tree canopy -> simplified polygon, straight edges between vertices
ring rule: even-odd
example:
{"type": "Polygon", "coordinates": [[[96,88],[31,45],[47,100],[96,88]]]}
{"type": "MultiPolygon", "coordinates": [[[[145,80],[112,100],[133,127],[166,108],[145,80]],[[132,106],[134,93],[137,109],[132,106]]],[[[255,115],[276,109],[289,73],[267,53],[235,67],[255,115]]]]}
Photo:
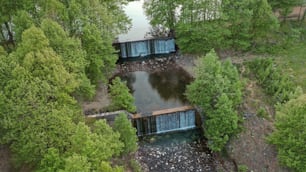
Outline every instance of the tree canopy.
{"type": "Polygon", "coordinates": [[[277,109],[276,116],[275,130],[269,138],[269,140],[271,143],[276,145],[278,152],[278,157],[281,163],[297,171],[304,171],[306,167],[306,149],[305,145],[306,141],[306,116],[305,118],[306,110],[306,94],[304,94],[299,97],[291,100],[277,109]]]}
{"type": "MultiPolygon", "coordinates": [[[[14,164],[17,169],[24,165],[29,165],[33,170],[45,172],[50,171],[124,171],[121,167],[113,166],[110,162],[111,158],[118,156],[123,152],[124,144],[119,132],[114,131],[104,120],[97,121],[91,129],[85,123],[81,108],[75,97],[80,96],[89,98],[93,96],[96,84],[101,81],[107,82],[111,70],[115,67],[117,58],[112,44],[115,37],[118,33],[125,32],[129,25],[129,20],[125,15],[121,6],[127,2],[123,0],[108,1],[96,0],[89,1],[83,0],[62,1],[58,0],[36,1],[1,1],[0,22],[0,80],[0,143],[8,145],[12,151],[14,164]]],[[[127,130],[132,131],[131,126],[124,126],[127,130]]],[[[136,145],[135,141],[129,143],[136,145]]]]}
{"type": "Polygon", "coordinates": [[[206,56],[201,58],[195,70],[196,74],[195,80],[189,85],[188,84],[186,93],[188,101],[202,109],[204,122],[203,123],[204,133],[208,141],[209,148],[214,151],[221,151],[231,135],[237,131],[238,124],[238,116],[235,108],[240,104],[242,96],[242,85],[236,68],[228,61],[221,63],[216,54],[212,49],[206,56]]]}
{"type": "Polygon", "coordinates": [[[205,0],[193,1],[189,1],[173,0],[169,1],[161,0],[148,0],[144,6],[151,22],[152,26],[166,27],[170,31],[175,33],[176,41],[181,51],[189,53],[205,53],[213,48],[217,50],[222,49],[233,48],[237,50],[248,50],[253,47],[254,48],[261,47],[260,43],[268,44],[274,32],[278,30],[278,22],[272,11],[269,3],[265,0],[256,1],[258,0],[243,1],[227,0],[222,1],[217,0],[209,1],[205,0]]]}

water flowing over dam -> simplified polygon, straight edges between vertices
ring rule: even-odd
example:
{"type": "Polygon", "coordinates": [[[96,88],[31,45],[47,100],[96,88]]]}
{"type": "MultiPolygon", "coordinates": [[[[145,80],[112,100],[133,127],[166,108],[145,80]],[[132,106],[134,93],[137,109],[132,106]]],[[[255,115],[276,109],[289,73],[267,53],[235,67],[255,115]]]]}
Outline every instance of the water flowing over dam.
{"type": "Polygon", "coordinates": [[[133,119],[135,127],[137,128],[137,132],[138,136],[148,135],[153,134],[157,134],[174,131],[184,130],[191,129],[196,127],[196,111],[193,107],[189,106],[184,106],[175,108],[156,111],[153,111],[152,114],[147,115],[143,114],[138,114],[134,115],[132,119],[133,119]]]}

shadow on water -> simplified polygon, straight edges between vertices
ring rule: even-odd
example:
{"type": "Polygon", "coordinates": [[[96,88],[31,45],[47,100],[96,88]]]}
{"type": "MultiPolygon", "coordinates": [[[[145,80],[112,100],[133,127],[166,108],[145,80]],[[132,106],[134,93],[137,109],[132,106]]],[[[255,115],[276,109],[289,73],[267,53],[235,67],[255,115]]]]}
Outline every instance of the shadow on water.
{"type": "Polygon", "coordinates": [[[122,80],[127,82],[127,85],[131,91],[135,99],[135,104],[137,108],[137,112],[145,113],[150,112],[157,110],[172,108],[181,106],[188,105],[188,103],[184,95],[186,85],[190,83],[192,79],[184,70],[175,68],[175,69],[170,68],[166,70],[150,73],[143,71],[139,71],[123,74],[119,76],[122,80]]]}

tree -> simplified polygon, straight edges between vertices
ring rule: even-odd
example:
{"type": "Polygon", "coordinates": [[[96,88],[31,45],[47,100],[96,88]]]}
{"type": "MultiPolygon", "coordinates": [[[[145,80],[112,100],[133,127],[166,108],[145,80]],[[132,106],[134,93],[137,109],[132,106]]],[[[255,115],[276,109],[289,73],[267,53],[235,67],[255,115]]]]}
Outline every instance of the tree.
{"type": "Polygon", "coordinates": [[[126,85],[126,83],[122,82],[120,78],[118,77],[117,77],[112,80],[112,84],[110,86],[109,84],[110,91],[109,89],[112,102],[111,106],[115,109],[122,109],[126,110],[130,112],[135,112],[136,110],[136,108],[134,104],[134,98],[130,93],[128,88],[126,85]]]}
{"type": "Polygon", "coordinates": [[[91,165],[89,161],[86,159],[88,158],[77,154],[73,154],[72,156],[66,158],[65,161],[65,165],[63,170],[60,170],[60,172],[77,172],[75,171],[90,172],[91,170],[91,165]]]}
{"type": "Polygon", "coordinates": [[[56,53],[60,55],[64,65],[66,69],[74,78],[77,82],[77,86],[75,94],[90,98],[92,98],[95,92],[94,87],[89,80],[86,75],[85,69],[88,67],[89,63],[86,59],[86,51],[82,49],[81,43],[79,39],[70,37],[68,35],[62,28],[59,24],[49,19],[46,19],[42,21],[41,27],[49,41],[52,48],[56,53]]]}
{"type": "Polygon", "coordinates": [[[203,110],[204,121],[203,125],[205,136],[207,137],[210,149],[214,151],[220,151],[226,143],[231,135],[236,132],[237,128],[238,118],[235,108],[240,104],[242,93],[241,94],[242,85],[240,81],[237,69],[229,62],[222,63],[218,61],[216,53],[213,50],[203,57],[195,69],[196,76],[195,80],[191,84],[187,86],[186,95],[189,101],[203,110]]]}
{"type": "Polygon", "coordinates": [[[86,58],[88,65],[86,68],[86,72],[87,76],[91,81],[93,84],[97,84],[99,80],[100,81],[106,81],[109,76],[110,73],[114,68],[118,57],[115,55],[115,51],[111,44],[112,40],[112,37],[104,36],[102,39],[101,35],[100,37],[101,33],[95,24],[91,24],[86,26],[85,25],[83,35],[81,39],[82,43],[82,45],[87,53],[86,58]]]}
{"type": "Polygon", "coordinates": [[[208,52],[211,48],[219,49],[228,47],[227,41],[225,39],[230,33],[226,26],[224,15],[223,16],[221,5],[219,1],[211,1],[202,0],[198,1],[186,1],[182,2],[181,12],[179,20],[176,29],[177,43],[179,47],[183,52],[192,53],[204,53],[208,52]]]}
{"type": "Polygon", "coordinates": [[[114,130],[120,133],[120,139],[124,144],[124,146],[123,153],[127,154],[128,153],[136,151],[137,147],[137,140],[136,130],[132,125],[132,124],[128,119],[126,115],[122,113],[120,113],[115,119],[114,126],[114,130]]]}
{"type": "Polygon", "coordinates": [[[236,132],[238,127],[237,122],[238,124],[238,118],[237,113],[233,108],[232,101],[223,93],[218,99],[216,104],[214,110],[207,110],[206,112],[205,125],[204,124],[205,135],[208,140],[208,144],[209,148],[213,151],[221,151],[224,146],[227,142],[232,134],[236,132]]]}
{"type": "Polygon", "coordinates": [[[35,27],[31,27],[22,34],[22,41],[16,51],[7,57],[8,68],[7,69],[8,79],[2,86],[4,102],[0,109],[1,127],[3,131],[1,140],[5,143],[11,143],[11,148],[14,153],[17,164],[26,163],[38,163],[43,157],[50,147],[57,148],[62,153],[67,149],[69,142],[66,137],[71,133],[74,127],[73,120],[80,119],[80,112],[77,107],[76,101],[69,95],[75,89],[75,83],[72,77],[65,69],[60,58],[49,46],[48,41],[41,30],[35,27]]]}
{"type": "Polygon", "coordinates": [[[230,35],[226,38],[229,42],[229,45],[233,48],[237,50],[246,50],[251,46],[252,34],[250,34],[251,26],[252,26],[253,4],[252,6],[253,1],[252,0],[246,1],[239,1],[226,0],[222,1],[222,12],[226,18],[227,26],[230,32],[230,35]]]}
{"type": "Polygon", "coordinates": [[[157,27],[161,26],[166,28],[169,29],[169,34],[173,36],[174,35],[174,31],[177,23],[178,16],[177,11],[178,6],[179,8],[179,4],[178,0],[149,0],[145,1],[143,6],[145,10],[145,12],[149,19],[152,26],[157,27]]]}
{"type": "Polygon", "coordinates": [[[264,44],[268,42],[271,37],[271,34],[276,32],[277,31],[279,27],[278,20],[272,11],[271,7],[268,3],[267,0],[258,0],[252,5],[254,6],[253,10],[251,32],[254,45],[259,44],[264,44]]]}
{"type": "MultiPolygon", "coordinates": [[[[92,96],[94,88],[91,83],[96,83],[102,79],[106,80],[110,71],[115,65],[116,57],[112,44],[113,39],[115,35],[126,30],[129,21],[121,8],[125,0],[108,1],[98,0],[86,1],[88,0],[70,1],[51,0],[43,1],[6,1],[0,0],[0,26],[0,56],[0,140],[1,144],[8,144],[12,152],[16,168],[27,163],[39,171],[104,171],[104,167],[110,169],[109,162],[113,156],[118,156],[122,150],[123,144],[119,139],[120,135],[112,130],[105,121],[97,122],[92,131],[86,126],[78,103],[72,95],[92,96]],[[97,73],[89,73],[88,67],[98,61],[102,61],[101,65],[97,67],[97,73]],[[90,74],[95,78],[91,81],[87,78],[90,74]]],[[[120,167],[113,168],[120,171],[120,167]]]]}
{"type": "Polygon", "coordinates": [[[297,98],[298,99],[293,99],[289,101],[285,104],[278,107],[276,114],[275,130],[269,138],[269,140],[272,144],[276,145],[278,152],[278,157],[281,163],[297,171],[304,171],[306,167],[306,149],[305,145],[306,141],[306,120],[305,116],[306,112],[306,94],[304,94],[297,98]]]}

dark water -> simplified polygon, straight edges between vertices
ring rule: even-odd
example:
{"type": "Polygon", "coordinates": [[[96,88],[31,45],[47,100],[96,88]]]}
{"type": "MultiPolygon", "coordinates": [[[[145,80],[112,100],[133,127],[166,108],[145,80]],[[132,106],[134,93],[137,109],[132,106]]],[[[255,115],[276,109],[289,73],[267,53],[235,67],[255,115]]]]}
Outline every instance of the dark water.
{"type": "Polygon", "coordinates": [[[183,70],[179,69],[171,69],[170,69],[153,73],[149,73],[144,71],[138,71],[130,73],[120,76],[122,80],[126,81],[129,88],[135,99],[135,104],[137,108],[137,112],[145,113],[149,113],[153,111],[158,110],[177,107],[188,105],[188,103],[184,95],[187,83],[188,85],[191,81],[191,77],[183,70]]]}

